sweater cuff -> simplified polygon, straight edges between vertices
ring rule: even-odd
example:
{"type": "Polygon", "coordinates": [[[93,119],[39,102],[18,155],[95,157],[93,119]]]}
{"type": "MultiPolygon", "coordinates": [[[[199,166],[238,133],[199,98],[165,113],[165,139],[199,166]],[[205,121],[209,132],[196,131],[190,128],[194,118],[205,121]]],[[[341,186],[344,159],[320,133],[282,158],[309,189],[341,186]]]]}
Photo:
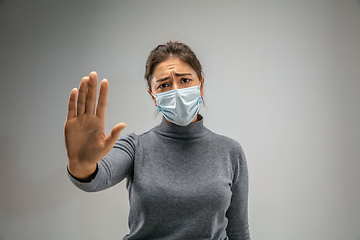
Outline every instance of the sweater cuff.
{"type": "Polygon", "coordinates": [[[96,170],[87,178],[88,179],[82,180],[72,175],[69,170],[67,166],[67,168],[68,174],[73,178],[79,182],[84,183],[88,183],[92,181],[96,176],[98,172],[98,163],[96,166],[96,170]]]}

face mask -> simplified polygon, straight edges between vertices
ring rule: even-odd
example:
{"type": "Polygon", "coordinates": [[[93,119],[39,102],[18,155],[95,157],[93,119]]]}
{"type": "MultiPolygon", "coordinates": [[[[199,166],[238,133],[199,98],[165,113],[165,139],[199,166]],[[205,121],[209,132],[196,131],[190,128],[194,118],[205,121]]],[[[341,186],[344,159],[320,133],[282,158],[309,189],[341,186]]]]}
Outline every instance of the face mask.
{"type": "Polygon", "coordinates": [[[176,89],[162,93],[156,94],[156,100],[157,106],[159,110],[163,115],[167,119],[171,122],[175,123],[176,125],[183,126],[190,124],[197,114],[201,103],[201,96],[199,86],[195,86],[181,89],[176,89]]]}

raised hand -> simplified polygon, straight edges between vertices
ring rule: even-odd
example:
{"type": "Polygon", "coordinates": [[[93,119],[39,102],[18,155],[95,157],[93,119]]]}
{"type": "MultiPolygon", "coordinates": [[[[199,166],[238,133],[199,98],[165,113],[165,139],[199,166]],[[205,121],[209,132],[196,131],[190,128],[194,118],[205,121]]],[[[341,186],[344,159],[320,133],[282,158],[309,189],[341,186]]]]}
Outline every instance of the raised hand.
{"type": "Polygon", "coordinates": [[[91,72],[88,77],[82,78],[78,91],[76,88],[71,91],[69,99],[67,119],[64,127],[65,143],[69,162],[68,167],[71,174],[76,177],[81,179],[85,179],[91,175],[96,169],[96,163],[100,161],[112,148],[119,136],[121,131],[126,127],[126,123],[119,123],[112,129],[111,134],[107,137],[105,130],[105,120],[108,89],[108,82],[106,79],[102,80],[100,86],[98,102],[96,108],[97,76],[96,72],[91,72]]]}

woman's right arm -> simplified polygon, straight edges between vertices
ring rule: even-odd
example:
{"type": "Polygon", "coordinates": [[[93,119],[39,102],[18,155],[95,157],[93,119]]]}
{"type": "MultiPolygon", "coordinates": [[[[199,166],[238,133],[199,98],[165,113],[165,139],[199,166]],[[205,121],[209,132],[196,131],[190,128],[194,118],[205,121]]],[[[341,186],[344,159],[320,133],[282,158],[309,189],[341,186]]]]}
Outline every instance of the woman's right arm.
{"type": "Polygon", "coordinates": [[[64,128],[65,142],[68,159],[68,167],[70,174],[80,180],[87,180],[97,168],[97,163],[108,154],[116,142],[122,130],[126,127],[126,123],[119,123],[113,128],[109,136],[106,136],[105,127],[105,120],[108,89],[108,83],[105,79],[101,81],[97,105],[95,112],[97,85],[97,76],[96,72],[91,72],[88,77],[82,78],[79,89],[73,89],[70,94],[68,106],[68,113],[64,128]]]}

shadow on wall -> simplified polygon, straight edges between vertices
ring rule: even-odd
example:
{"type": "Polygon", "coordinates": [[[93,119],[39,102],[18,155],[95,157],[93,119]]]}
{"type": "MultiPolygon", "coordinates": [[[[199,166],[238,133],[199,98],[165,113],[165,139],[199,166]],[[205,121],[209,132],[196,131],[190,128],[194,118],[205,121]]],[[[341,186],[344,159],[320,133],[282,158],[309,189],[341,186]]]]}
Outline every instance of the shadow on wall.
{"type": "MultiPolygon", "coordinates": [[[[58,184],[62,181],[67,178],[66,173],[66,169],[59,169],[55,172],[48,174],[49,177],[40,181],[35,182],[28,179],[21,174],[24,170],[21,168],[20,153],[20,148],[19,141],[12,136],[1,136],[0,143],[0,152],[4,160],[0,169],[0,190],[1,194],[0,203],[0,208],[2,212],[16,215],[40,213],[61,205],[69,201],[69,193],[72,189],[65,184],[58,184]]],[[[37,174],[36,172],[25,174],[28,176],[31,174],[37,174]]],[[[64,168],[67,166],[64,163],[64,168]]]]}

